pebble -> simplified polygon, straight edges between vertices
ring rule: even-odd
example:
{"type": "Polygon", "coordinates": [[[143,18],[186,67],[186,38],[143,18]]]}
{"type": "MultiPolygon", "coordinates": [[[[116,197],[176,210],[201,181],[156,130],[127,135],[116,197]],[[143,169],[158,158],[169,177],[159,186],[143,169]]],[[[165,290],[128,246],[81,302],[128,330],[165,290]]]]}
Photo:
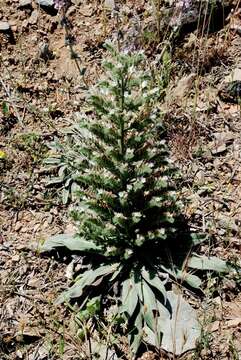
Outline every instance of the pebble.
{"type": "Polygon", "coordinates": [[[211,151],[213,155],[217,155],[221,154],[225,152],[227,148],[226,149],[226,145],[225,143],[218,146],[215,146],[211,151]]]}
{"type": "Polygon", "coordinates": [[[52,0],[37,0],[37,3],[42,6],[49,7],[53,7],[54,3],[54,1],[52,0]]]}
{"type": "Polygon", "coordinates": [[[112,11],[113,9],[114,11],[115,5],[115,1],[113,0],[105,0],[104,3],[105,8],[112,11]]]}
{"type": "Polygon", "coordinates": [[[21,230],[22,226],[21,222],[18,222],[15,227],[15,231],[17,232],[21,230]]]}
{"type": "Polygon", "coordinates": [[[16,353],[17,358],[22,359],[23,359],[23,353],[19,350],[17,350],[16,353]]]}
{"type": "Polygon", "coordinates": [[[20,257],[17,253],[15,256],[14,254],[11,258],[12,261],[14,262],[18,262],[20,259],[20,257]]]}
{"type": "Polygon", "coordinates": [[[31,7],[32,3],[32,0],[19,0],[19,8],[30,7],[31,7]]]}
{"type": "Polygon", "coordinates": [[[23,29],[28,27],[28,21],[26,18],[22,23],[22,27],[23,29]]]}
{"type": "Polygon", "coordinates": [[[6,21],[0,21],[0,31],[4,32],[5,30],[6,32],[10,30],[10,24],[6,21]]]}
{"type": "Polygon", "coordinates": [[[28,282],[28,286],[35,288],[40,288],[42,284],[41,279],[32,278],[32,280],[31,278],[28,282]]]}
{"type": "Polygon", "coordinates": [[[28,22],[33,25],[34,24],[36,24],[38,20],[38,15],[39,15],[37,10],[34,10],[31,15],[28,22]]]}

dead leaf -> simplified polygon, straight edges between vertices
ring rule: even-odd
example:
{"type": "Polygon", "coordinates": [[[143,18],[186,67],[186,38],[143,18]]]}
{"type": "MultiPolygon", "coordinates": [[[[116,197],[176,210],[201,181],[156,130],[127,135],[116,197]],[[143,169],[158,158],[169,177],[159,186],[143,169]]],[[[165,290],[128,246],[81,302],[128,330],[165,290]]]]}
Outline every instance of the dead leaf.
{"type": "Polygon", "coordinates": [[[193,85],[193,82],[196,75],[195,73],[192,73],[187,76],[184,77],[179,80],[177,86],[173,89],[172,90],[171,94],[174,100],[175,99],[181,99],[186,95],[188,91],[190,91],[193,85]]]}

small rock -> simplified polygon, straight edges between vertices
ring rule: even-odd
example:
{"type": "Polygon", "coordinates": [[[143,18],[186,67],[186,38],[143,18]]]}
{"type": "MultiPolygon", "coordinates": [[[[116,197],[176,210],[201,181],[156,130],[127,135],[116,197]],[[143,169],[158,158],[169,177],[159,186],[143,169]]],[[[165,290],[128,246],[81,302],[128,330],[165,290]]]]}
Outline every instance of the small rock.
{"type": "Polygon", "coordinates": [[[50,45],[46,42],[42,42],[44,43],[40,44],[39,49],[39,57],[44,60],[46,61],[49,60],[53,59],[54,56],[53,55],[52,51],[50,51],[49,46],[50,45]]]}
{"type": "Polygon", "coordinates": [[[71,261],[66,268],[65,275],[68,280],[69,280],[73,279],[74,273],[74,261],[71,261]]]}
{"type": "Polygon", "coordinates": [[[22,359],[23,359],[23,353],[19,350],[17,350],[16,353],[17,358],[22,359]]]}
{"type": "Polygon", "coordinates": [[[52,224],[53,220],[54,220],[52,215],[50,214],[47,219],[48,224],[52,224]]]}
{"type": "Polygon", "coordinates": [[[31,7],[32,3],[32,0],[19,0],[19,8],[22,8],[31,7]]]}
{"type": "Polygon", "coordinates": [[[28,286],[35,288],[40,288],[42,284],[41,279],[33,278],[28,281],[28,286]]]}
{"type": "Polygon", "coordinates": [[[22,226],[21,222],[18,222],[15,227],[15,231],[17,232],[21,230],[22,226]]]}
{"type": "Polygon", "coordinates": [[[10,30],[10,26],[8,22],[6,21],[0,21],[0,31],[3,32],[8,32],[10,30]]]}
{"type": "Polygon", "coordinates": [[[58,215],[58,210],[56,208],[52,208],[50,211],[51,214],[54,215],[58,215]]]}
{"type": "Polygon", "coordinates": [[[112,11],[112,9],[113,11],[116,5],[114,0],[105,0],[104,3],[104,7],[107,9],[112,11]]]}
{"type": "Polygon", "coordinates": [[[38,20],[38,11],[36,10],[34,10],[31,15],[28,22],[33,25],[34,24],[36,24],[38,20]]]}
{"type": "Polygon", "coordinates": [[[40,360],[42,360],[48,357],[49,353],[48,348],[49,348],[49,344],[47,343],[45,344],[43,344],[38,350],[38,355],[40,360]]]}
{"type": "Polygon", "coordinates": [[[234,81],[241,81],[241,68],[239,67],[238,67],[234,69],[229,75],[225,77],[224,82],[227,83],[234,81]]]}
{"type": "Polygon", "coordinates": [[[27,28],[28,24],[28,20],[26,18],[22,23],[22,29],[23,29],[27,28]]]}
{"type": "Polygon", "coordinates": [[[215,146],[211,151],[213,155],[218,155],[224,153],[227,149],[226,144],[222,144],[218,146],[215,146]]]}
{"type": "Polygon", "coordinates": [[[37,0],[37,2],[40,6],[49,7],[53,7],[54,5],[54,1],[52,0],[37,0]]]}
{"type": "Polygon", "coordinates": [[[15,256],[14,254],[11,258],[12,261],[14,262],[18,262],[20,258],[20,257],[17,253],[15,256]]]}
{"type": "Polygon", "coordinates": [[[221,142],[226,142],[224,143],[228,144],[232,143],[235,138],[235,134],[234,133],[229,131],[224,131],[226,132],[219,132],[213,133],[213,135],[216,141],[221,142]]]}

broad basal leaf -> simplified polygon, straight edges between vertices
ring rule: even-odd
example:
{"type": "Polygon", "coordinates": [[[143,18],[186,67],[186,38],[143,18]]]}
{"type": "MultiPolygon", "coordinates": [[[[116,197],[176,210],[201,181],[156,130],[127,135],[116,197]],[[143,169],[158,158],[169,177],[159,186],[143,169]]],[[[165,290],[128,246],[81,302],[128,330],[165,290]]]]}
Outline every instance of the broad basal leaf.
{"type": "Polygon", "coordinates": [[[161,268],[166,272],[171,275],[174,279],[178,280],[181,282],[185,282],[188,284],[192,287],[196,288],[200,288],[201,284],[201,279],[197,276],[189,273],[185,270],[175,269],[176,270],[167,268],[166,267],[162,265],[161,268]]]}
{"type": "Polygon", "coordinates": [[[142,275],[146,282],[153,286],[155,288],[161,293],[164,298],[165,301],[166,299],[166,290],[163,281],[159,278],[157,274],[153,273],[148,271],[143,268],[142,271],[142,275]]]}
{"type": "Polygon", "coordinates": [[[75,284],[66,291],[61,294],[57,299],[55,303],[59,304],[65,301],[69,301],[70,299],[75,298],[81,297],[85,288],[86,287],[90,286],[94,286],[95,281],[100,278],[100,281],[102,281],[104,277],[116,271],[118,264],[111,264],[113,265],[108,265],[100,267],[94,270],[88,270],[84,272],[81,276],[75,283],[75,284]]]}
{"type": "Polygon", "coordinates": [[[131,349],[134,354],[136,354],[139,348],[143,338],[143,319],[142,314],[140,311],[135,319],[134,328],[128,336],[129,344],[130,342],[131,349]]]}
{"type": "Polygon", "coordinates": [[[126,312],[129,316],[131,318],[136,308],[138,301],[138,295],[135,283],[133,278],[132,278],[124,281],[122,289],[122,305],[120,309],[121,312],[126,312]]]}
{"type": "Polygon", "coordinates": [[[94,251],[99,250],[99,247],[93,243],[89,241],[87,241],[77,236],[70,235],[66,234],[62,234],[60,235],[52,236],[45,241],[43,245],[40,249],[40,252],[46,252],[54,250],[57,248],[61,247],[65,247],[72,251],[94,251]]]}
{"type": "Polygon", "coordinates": [[[161,346],[165,351],[170,352],[176,355],[180,355],[187,351],[195,348],[197,341],[201,334],[200,326],[197,318],[197,314],[193,308],[183,299],[181,295],[177,295],[172,291],[168,291],[167,294],[168,300],[171,305],[172,311],[172,315],[171,319],[166,318],[158,324],[163,335],[162,340],[161,346]]]}
{"type": "Polygon", "coordinates": [[[225,272],[229,271],[229,267],[226,262],[216,257],[212,257],[193,255],[188,261],[188,267],[195,269],[204,270],[211,270],[219,272],[225,272]]]}
{"type": "Polygon", "coordinates": [[[144,320],[146,325],[145,327],[145,331],[147,335],[148,339],[146,339],[147,342],[159,348],[162,335],[161,329],[158,325],[159,323],[170,319],[170,314],[168,310],[158,299],[155,295],[152,288],[149,286],[147,282],[143,281],[143,297],[144,301],[142,309],[143,315],[144,320]]]}
{"type": "Polygon", "coordinates": [[[157,306],[157,301],[155,297],[155,295],[152,290],[149,286],[144,280],[143,282],[143,287],[142,285],[143,291],[143,297],[144,301],[143,308],[143,316],[146,323],[150,328],[153,331],[157,330],[156,329],[157,306]]]}

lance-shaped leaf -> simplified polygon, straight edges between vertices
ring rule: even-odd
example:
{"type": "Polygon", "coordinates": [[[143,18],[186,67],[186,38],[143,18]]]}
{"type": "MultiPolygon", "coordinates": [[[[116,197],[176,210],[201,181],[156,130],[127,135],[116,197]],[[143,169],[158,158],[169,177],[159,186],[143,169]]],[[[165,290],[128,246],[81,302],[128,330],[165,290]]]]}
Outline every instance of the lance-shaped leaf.
{"type": "Polygon", "coordinates": [[[189,273],[185,270],[175,269],[171,269],[161,265],[161,268],[166,272],[171,275],[174,279],[182,281],[180,282],[185,282],[194,288],[200,288],[202,282],[200,278],[197,276],[189,273]]]}
{"type": "Polygon", "coordinates": [[[211,270],[219,272],[227,272],[231,269],[230,268],[226,262],[216,257],[211,257],[195,255],[188,260],[188,265],[190,268],[202,270],[211,270]]]}
{"type": "Polygon", "coordinates": [[[111,264],[113,265],[108,265],[100,267],[94,270],[88,270],[84,272],[81,276],[75,283],[75,284],[66,291],[61,294],[57,299],[55,303],[60,304],[65,301],[68,301],[73,298],[77,298],[81,296],[82,296],[83,292],[86,287],[93,286],[96,280],[99,279],[98,286],[104,277],[116,271],[117,268],[119,264],[111,264]]]}
{"type": "Polygon", "coordinates": [[[172,309],[172,317],[168,319],[167,316],[159,325],[160,329],[163,334],[161,347],[166,351],[172,353],[176,355],[180,355],[187,351],[195,348],[197,341],[201,334],[200,324],[199,324],[196,311],[182,298],[181,294],[176,294],[172,291],[167,291],[168,300],[172,309]]]}
{"type": "Polygon", "coordinates": [[[161,293],[164,298],[165,302],[166,300],[166,290],[163,282],[156,273],[154,273],[150,271],[148,271],[143,268],[142,271],[142,275],[146,282],[153,286],[153,287],[157,289],[157,291],[161,293]]]}
{"type": "Polygon", "coordinates": [[[128,339],[133,353],[136,354],[141,344],[143,337],[143,317],[141,312],[139,311],[134,323],[134,327],[130,334],[128,335],[128,339]]]}
{"type": "Polygon", "coordinates": [[[123,282],[122,291],[122,301],[121,299],[122,305],[120,309],[120,312],[126,312],[129,316],[131,319],[132,315],[133,315],[138,303],[138,295],[134,280],[133,278],[129,279],[128,279],[123,282]]]}
{"type": "Polygon", "coordinates": [[[45,241],[43,245],[40,249],[40,252],[48,252],[56,249],[61,247],[65,247],[70,250],[73,251],[98,251],[99,247],[95,244],[89,241],[84,240],[84,239],[77,236],[74,236],[66,234],[60,234],[62,235],[57,235],[49,238],[45,241]]]}

